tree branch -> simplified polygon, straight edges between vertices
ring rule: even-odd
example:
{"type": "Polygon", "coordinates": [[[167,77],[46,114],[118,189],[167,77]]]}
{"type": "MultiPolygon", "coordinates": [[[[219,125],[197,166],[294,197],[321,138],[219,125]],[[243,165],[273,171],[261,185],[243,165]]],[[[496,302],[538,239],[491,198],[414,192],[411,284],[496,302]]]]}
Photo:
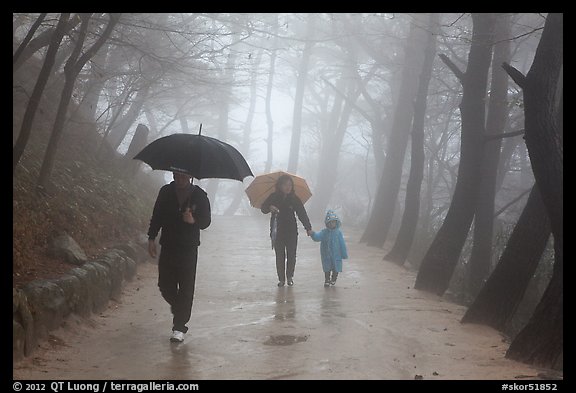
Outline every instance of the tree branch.
{"type": "Polygon", "coordinates": [[[322,77],[322,80],[326,83],[339,95],[345,100],[351,104],[356,110],[359,113],[367,120],[370,122],[373,122],[373,118],[361,108],[354,102],[347,97],[347,95],[342,92],[338,90],[339,89],[326,79],[322,77]]]}
{"type": "Polygon", "coordinates": [[[498,134],[492,135],[486,135],[484,138],[485,141],[489,141],[498,139],[502,139],[510,137],[512,137],[523,134],[526,131],[524,129],[520,130],[511,132],[498,134]]]}
{"type": "Polygon", "coordinates": [[[464,73],[445,55],[443,54],[439,54],[439,56],[444,63],[449,67],[459,80],[461,82],[462,82],[464,77],[464,73]]]}
{"type": "Polygon", "coordinates": [[[509,207],[517,202],[521,199],[533,189],[531,188],[530,188],[521,193],[521,194],[505,205],[497,211],[495,212],[493,217],[495,218],[499,216],[502,213],[509,207]]]}
{"type": "Polygon", "coordinates": [[[505,62],[502,65],[502,67],[514,81],[517,85],[523,89],[525,84],[526,78],[521,72],[512,66],[505,62]]]}

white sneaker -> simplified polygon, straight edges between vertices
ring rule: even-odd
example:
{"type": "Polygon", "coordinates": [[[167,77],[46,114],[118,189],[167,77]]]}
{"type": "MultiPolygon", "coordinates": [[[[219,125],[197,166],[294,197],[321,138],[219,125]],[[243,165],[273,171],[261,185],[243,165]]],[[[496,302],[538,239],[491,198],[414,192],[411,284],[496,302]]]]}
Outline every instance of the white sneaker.
{"type": "Polygon", "coordinates": [[[180,331],[176,330],[175,329],[172,333],[170,340],[172,342],[176,342],[180,343],[184,341],[184,333],[180,331]]]}

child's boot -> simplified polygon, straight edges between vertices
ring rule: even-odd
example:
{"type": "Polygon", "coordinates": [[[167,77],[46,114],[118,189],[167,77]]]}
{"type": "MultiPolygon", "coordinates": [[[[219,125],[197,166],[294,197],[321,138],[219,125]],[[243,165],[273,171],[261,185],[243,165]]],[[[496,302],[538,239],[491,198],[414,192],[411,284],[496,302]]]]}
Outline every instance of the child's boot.
{"type": "Polygon", "coordinates": [[[337,271],[333,271],[331,272],[332,274],[330,282],[331,285],[335,285],[338,275],[338,272],[337,271]]]}

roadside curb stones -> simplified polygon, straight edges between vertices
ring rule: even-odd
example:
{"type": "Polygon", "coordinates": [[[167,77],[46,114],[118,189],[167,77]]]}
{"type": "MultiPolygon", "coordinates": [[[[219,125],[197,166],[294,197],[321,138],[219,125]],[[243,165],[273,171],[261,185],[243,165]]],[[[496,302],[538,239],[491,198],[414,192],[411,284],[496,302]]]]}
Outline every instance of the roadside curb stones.
{"type": "Polygon", "coordinates": [[[17,361],[32,354],[42,340],[46,339],[51,331],[61,326],[70,314],[76,314],[83,317],[87,317],[91,314],[103,311],[108,305],[109,300],[120,300],[122,285],[125,280],[132,280],[136,273],[138,264],[143,263],[147,260],[146,250],[135,241],[106,250],[101,254],[77,267],[70,269],[68,273],[56,279],[42,280],[37,280],[27,284],[21,289],[13,288],[13,360],[17,361]]]}

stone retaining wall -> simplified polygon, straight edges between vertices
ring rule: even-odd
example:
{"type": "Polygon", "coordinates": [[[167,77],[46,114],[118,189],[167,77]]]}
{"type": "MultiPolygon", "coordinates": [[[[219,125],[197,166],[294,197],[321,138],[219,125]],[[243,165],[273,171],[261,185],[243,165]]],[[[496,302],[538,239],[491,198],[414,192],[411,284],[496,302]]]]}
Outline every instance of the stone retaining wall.
{"type": "Polygon", "coordinates": [[[143,263],[148,260],[147,252],[143,245],[133,242],[108,249],[102,254],[85,263],[81,266],[73,268],[66,274],[56,279],[38,280],[30,283],[21,289],[13,288],[13,360],[16,361],[32,354],[42,340],[46,339],[51,331],[61,326],[70,313],[86,317],[94,313],[102,312],[107,306],[110,299],[119,300],[124,280],[130,280],[135,276],[138,264],[143,263]]]}

